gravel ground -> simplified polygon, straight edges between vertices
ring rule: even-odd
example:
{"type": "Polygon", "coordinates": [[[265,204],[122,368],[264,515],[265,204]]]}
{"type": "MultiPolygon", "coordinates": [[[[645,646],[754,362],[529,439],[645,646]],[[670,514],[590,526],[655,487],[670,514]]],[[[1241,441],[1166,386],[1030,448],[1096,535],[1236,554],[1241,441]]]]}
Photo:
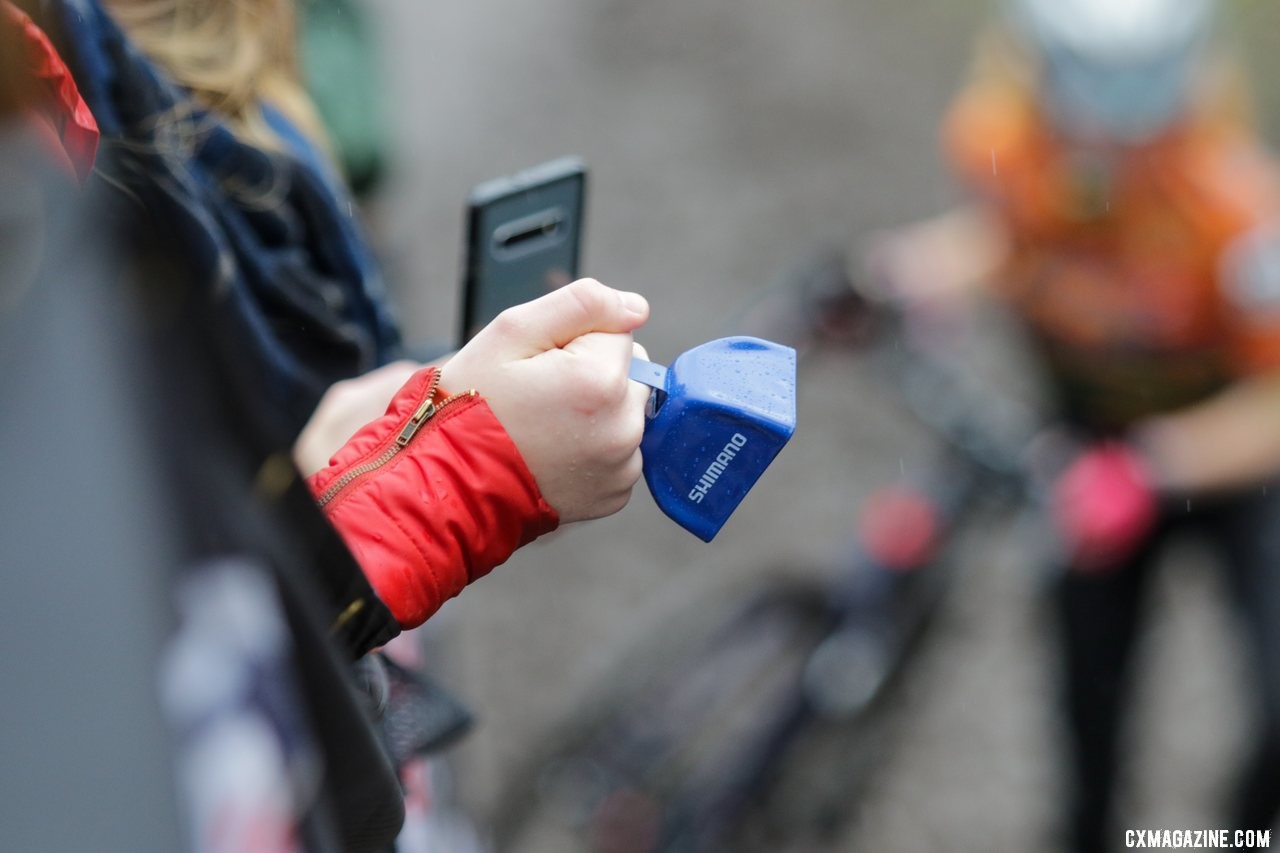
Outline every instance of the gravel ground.
{"type": "MultiPolygon", "coordinates": [[[[728,332],[727,316],[817,243],[839,242],[940,209],[954,194],[936,158],[935,123],[964,68],[968,43],[984,3],[907,4],[892,0],[701,0],[542,0],[536,4],[514,0],[380,0],[389,64],[393,64],[401,165],[373,213],[408,327],[421,338],[447,339],[455,328],[462,199],[476,182],[566,153],[581,153],[593,169],[585,272],[650,296],[654,316],[641,338],[657,361],[728,332]]],[[[845,358],[821,358],[806,366],[800,387],[798,436],[711,547],[671,526],[642,491],[618,517],[563,532],[523,551],[441,614],[438,627],[455,684],[478,710],[483,725],[457,753],[461,790],[478,816],[490,815],[501,780],[625,644],[651,629],[660,614],[701,587],[730,576],[744,580],[778,562],[821,563],[844,537],[858,500],[871,489],[927,463],[929,445],[871,375],[845,358]]],[[[1051,703],[1053,657],[1024,539],[1015,527],[995,527],[980,548],[906,694],[894,757],[857,807],[857,819],[828,847],[832,850],[1029,850],[1048,846],[1060,790],[1051,703]]],[[[1160,615],[1153,626],[1131,765],[1133,826],[1212,826],[1226,770],[1240,746],[1240,714],[1229,627],[1197,553],[1180,554],[1160,590],[1160,615]]]]}

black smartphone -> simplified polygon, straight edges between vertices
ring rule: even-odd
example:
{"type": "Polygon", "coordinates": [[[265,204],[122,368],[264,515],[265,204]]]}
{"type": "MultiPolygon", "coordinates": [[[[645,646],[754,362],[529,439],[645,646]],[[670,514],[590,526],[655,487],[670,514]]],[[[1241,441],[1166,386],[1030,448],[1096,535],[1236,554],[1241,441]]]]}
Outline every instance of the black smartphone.
{"type": "Polygon", "coordinates": [[[586,170],[578,157],[564,157],[510,176],[490,180],[476,187],[468,200],[461,341],[465,342],[507,307],[526,302],[578,278],[586,189],[586,170]]]}

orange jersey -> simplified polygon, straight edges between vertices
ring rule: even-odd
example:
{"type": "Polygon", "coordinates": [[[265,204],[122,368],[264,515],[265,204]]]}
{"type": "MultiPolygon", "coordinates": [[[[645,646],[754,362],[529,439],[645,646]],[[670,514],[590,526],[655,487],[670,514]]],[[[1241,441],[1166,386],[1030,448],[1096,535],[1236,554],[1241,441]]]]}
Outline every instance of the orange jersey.
{"type": "Polygon", "coordinates": [[[944,144],[952,166],[1006,226],[1012,251],[997,288],[1030,327],[1073,414],[1098,425],[1113,426],[1196,402],[1239,376],[1280,368],[1280,253],[1271,272],[1252,258],[1280,246],[1280,236],[1267,238],[1263,227],[1275,217],[1280,198],[1277,174],[1254,138],[1237,125],[1193,121],[1148,146],[1105,155],[1064,144],[1039,114],[1030,96],[1014,83],[988,80],[973,84],[957,101],[944,124],[944,144]]]}

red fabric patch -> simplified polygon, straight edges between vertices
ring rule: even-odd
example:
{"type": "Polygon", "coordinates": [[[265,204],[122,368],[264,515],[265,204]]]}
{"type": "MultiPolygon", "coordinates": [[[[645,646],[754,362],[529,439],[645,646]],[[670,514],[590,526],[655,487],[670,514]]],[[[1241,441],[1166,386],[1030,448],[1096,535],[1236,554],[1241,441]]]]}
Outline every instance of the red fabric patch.
{"type": "Polygon", "coordinates": [[[96,121],[80,94],[69,69],[47,36],[26,14],[9,2],[0,2],[0,10],[8,21],[20,31],[27,52],[29,72],[43,84],[40,99],[33,109],[33,117],[44,134],[50,137],[53,153],[68,166],[82,183],[87,180],[95,161],[100,135],[96,121]]]}
{"type": "MultiPolygon", "coordinates": [[[[505,561],[519,547],[554,529],[559,521],[556,511],[546,502],[512,440],[482,398],[475,396],[457,400],[441,408],[401,450],[374,470],[353,476],[323,508],[347,544],[376,592],[404,628],[416,627],[467,585],[505,561]]],[[[372,461],[381,460],[432,389],[436,368],[424,368],[412,377],[391,402],[386,414],[357,433],[334,457],[329,466],[307,480],[314,495],[321,496],[372,461]]],[[[437,403],[446,396],[437,391],[437,403]]]]}
{"type": "Polygon", "coordinates": [[[875,492],[865,503],[859,515],[857,526],[859,542],[868,555],[885,567],[899,571],[909,571],[923,566],[934,555],[938,543],[939,525],[936,513],[928,498],[916,490],[903,487],[888,487],[875,492]]]}

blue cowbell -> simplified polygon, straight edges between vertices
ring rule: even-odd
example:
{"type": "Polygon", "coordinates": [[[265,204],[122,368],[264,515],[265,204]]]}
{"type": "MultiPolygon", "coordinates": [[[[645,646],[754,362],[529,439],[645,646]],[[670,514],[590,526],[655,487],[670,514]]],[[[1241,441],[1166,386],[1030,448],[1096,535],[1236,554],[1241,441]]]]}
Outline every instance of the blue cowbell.
{"type": "Polygon", "coordinates": [[[683,353],[667,368],[639,359],[632,359],[631,378],[653,388],[642,445],[645,479],[658,506],[673,520],[708,543],[712,540],[794,432],[796,416],[796,355],[794,349],[752,337],[730,337],[709,342],[683,353]]]}

